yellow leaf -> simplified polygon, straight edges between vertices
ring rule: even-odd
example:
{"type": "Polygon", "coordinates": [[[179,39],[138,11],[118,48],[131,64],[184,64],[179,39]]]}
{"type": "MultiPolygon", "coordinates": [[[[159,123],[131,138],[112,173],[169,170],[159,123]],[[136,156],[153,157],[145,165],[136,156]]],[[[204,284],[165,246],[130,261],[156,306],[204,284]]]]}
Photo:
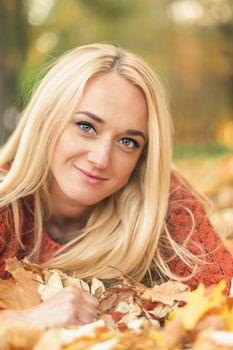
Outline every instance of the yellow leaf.
{"type": "Polygon", "coordinates": [[[228,330],[233,331],[233,307],[230,309],[228,306],[228,312],[226,318],[227,324],[227,328],[228,330]]]}
{"type": "Polygon", "coordinates": [[[41,335],[43,330],[38,328],[31,327],[28,323],[26,327],[24,323],[16,322],[6,322],[1,324],[0,331],[0,340],[1,338],[0,346],[0,350],[16,349],[25,350],[34,349],[34,347],[41,335]]]}
{"type": "Polygon", "coordinates": [[[207,294],[206,290],[203,284],[200,284],[196,290],[191,293],[189,297],[188,304],[183,307],[175,313],[180,316],[184,325],[187,330],[192,330],[201,317],[202,317],[210,310],[214,308],[219,308],[226,300],[226,296],[223,294],[226,284],[224,280],[221,280],[218,284],[214,286],[212,290],[207,294]]]}
{"type": "Polygon", "coordinates": [[[31,271],[27,271],[21,267],[20,262],[18,262],[16,258],[6,260],[6,271],[10,272],[13,278],[11,278],[8,280],[0,280],[0,309],[25,309],[41,303],[41,298],[37,291],[38,283],[33,280],[33,274],[31,271]]]}

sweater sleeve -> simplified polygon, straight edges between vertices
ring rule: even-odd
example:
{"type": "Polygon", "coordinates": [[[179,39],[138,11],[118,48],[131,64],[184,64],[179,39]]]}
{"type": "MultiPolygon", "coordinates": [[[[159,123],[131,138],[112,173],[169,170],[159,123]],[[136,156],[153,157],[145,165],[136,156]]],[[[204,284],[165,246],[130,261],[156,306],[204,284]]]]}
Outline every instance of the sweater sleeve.
{"type": "MultiPolygon", "coordinates": [[[[170,197],[168,214],[167,219],[167,227],[173,239],[177,242],[182,245],[186,243],[186,249],[196,256],[200,257],[203,260],[194,276],[184,282],[194,290],[200,282],[207,286],[217,283],[222,279],[225,279],[227,283],[226,293],[229,293],[232,277],[233,279],[233,259],[232,255],[227,249],[218,235],[214,230],[207,216],[202,202],[191,191],[185,183],[177,177],[173,177],[173,183],[170,197]]],[[[169,263],[170,270],[178,276],[189,276],[193,270],[176,255],[169,263]]]]}

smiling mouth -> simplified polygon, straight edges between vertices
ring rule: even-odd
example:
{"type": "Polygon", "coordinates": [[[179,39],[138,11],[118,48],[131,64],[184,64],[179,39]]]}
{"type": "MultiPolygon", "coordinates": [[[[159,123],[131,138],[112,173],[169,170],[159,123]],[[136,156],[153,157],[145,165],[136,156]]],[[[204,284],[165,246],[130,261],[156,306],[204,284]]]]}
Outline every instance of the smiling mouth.
{"type": "Polygon", "coordinates": [[[75,167],[80,173],[83,178],[89,182],[94,183],[96,183],[108,180],[107,178],[104,178],[97,175],[91,173],[85,170],[79,168],[75,166],[75,167]]]}

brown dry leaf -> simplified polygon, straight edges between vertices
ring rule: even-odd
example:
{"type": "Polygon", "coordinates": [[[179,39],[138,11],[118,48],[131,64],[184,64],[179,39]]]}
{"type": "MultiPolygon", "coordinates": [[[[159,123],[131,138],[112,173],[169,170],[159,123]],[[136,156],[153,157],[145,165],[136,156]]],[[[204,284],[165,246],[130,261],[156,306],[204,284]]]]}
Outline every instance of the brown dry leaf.
{"type": "Polygon", "coordinates": [[[95,293],[93,295],[99,300],[102,298],[103,294],[102,288],[100,287],[98,287],[95,291],[95,293]]]}
{"type": "Polygon", "coordinates": [[[146,288],[144,293],[142,294],[141,298],[152,302],[160,302],[166,305],[170,305],[171,306],[173,305],[175,301],[182,301],[187,302],[189,293],[189,289],[190,290],[188,286],[182,283],[173,281],[169,281],[160,285],[157,285],[152,288],[146,288]]]}
{"type": "Polygon", "coordinates": [[[112,309],[115,305],[118,297],[116,294],[112,294],[108,296],[103,298],[100,302],[99,307],[100,312],[104,312],[104,311],[112,309]]]}
{"type": "Polygon", "coordinates": [[[144,311],[146,314],[147,315],[149,314],[157,319],[161,319],[167,316],[170,311],[173,311],[173,306],[166,305],[159,303],[158,304],[154,309],[146,311],[144,311]]]}
{"type": "Polygon", "coordinates": [[[41,303],[41,299],[39,294],[37,291],[38,287],[38,283],[33,280],[33,273],[30,271],[26,271],[17,260],[16,258],[6,260],[6,271],[10,272],[13,278],[11,278],[8,280],[0,280],[0,309],[26,309],[41,303]]]}
{"type": "Polygon", "coordinates": [[[133,297],[135,294],[136,293],[132,290],[122,290],[124,291],[120,291],[120,293],[118,295],[118,302],[124,301],[131,302],[132,302],[133,297]]]}
{"type": "Polygon", "coordinates": [[[31,263],[27,257],[24,258],[24,259],[20,261],[21,265],[24,269],[28,271],[32,271],[35,274],[37,274],[41,276],[41,279],[43,276],[45,271],[46,270],[39,265],[34,263],[31,263]]]}

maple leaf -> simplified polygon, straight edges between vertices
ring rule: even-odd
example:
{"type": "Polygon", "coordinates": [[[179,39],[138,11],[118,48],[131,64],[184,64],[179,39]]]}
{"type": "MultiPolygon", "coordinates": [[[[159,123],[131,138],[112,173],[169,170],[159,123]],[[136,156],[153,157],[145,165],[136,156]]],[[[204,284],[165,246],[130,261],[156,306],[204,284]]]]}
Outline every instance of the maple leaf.
{"type": "Polygon", "coordinates": [[[38,287],[38,283],[33,280],[33,273],[30,271],[26,271],[19,263],[15,257],[10,259],[6,260],[6,266],[5,270],[9,272],[12,276],[12,278],[5,280],[0,280],[0,309],[26,309],[41,303],[41,299],[39,294],[37,291],[38,287]]]}
{"type": "Polygon", "coordinates": [[[200,319],[205,314],[212,309],[216,308],[220,308],[226,301],[226,297],[223,292],[227,283],[223,280],[213,287],[207,292],[203,284],[200,284],[196,290],[190,293],[189,297],[188,302],[184,307],[177,310],[177,314],[181,317],[184,325],[187,330],[192,330],[200,319]]]}

